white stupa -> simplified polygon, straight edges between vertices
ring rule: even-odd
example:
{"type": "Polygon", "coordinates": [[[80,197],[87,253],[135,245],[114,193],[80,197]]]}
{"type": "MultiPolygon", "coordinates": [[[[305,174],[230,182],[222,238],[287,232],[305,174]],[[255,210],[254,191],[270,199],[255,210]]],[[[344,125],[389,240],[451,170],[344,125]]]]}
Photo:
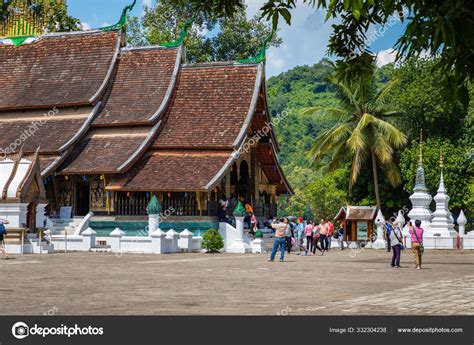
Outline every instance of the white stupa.
{"type": "Polygon", "coordinates": [[[421,226],[426,232],[430,232],[430,224],[432,217],[432,213],[429,207],[431,203],[432,199],[431,195],[428,192],[425,182],[425,176],[423,167],[422,144],[422,135],[420,135],[420,153],[418,167],[416,173],[416,179],[414,188],[414,192],[409,198],[412,204],[412,208],[408,214],[408,216],[414,227],[416,219],[422,222],[421,226]]]}
{"type": "Polygon", "coordinates": [[[450,198],[447,192],[444,184],[443,171],[443,159],[441,154],[440,163],[440,171],[441,169],[439,187],[436,195],[434,199],[436,203],[436,209],[434,213],[433,212],[433,217],[429,231],[426,232],[426,236],[454,237],[457,237],[457,232],[455,231],[452,216],[448,208],[450,198]]]}

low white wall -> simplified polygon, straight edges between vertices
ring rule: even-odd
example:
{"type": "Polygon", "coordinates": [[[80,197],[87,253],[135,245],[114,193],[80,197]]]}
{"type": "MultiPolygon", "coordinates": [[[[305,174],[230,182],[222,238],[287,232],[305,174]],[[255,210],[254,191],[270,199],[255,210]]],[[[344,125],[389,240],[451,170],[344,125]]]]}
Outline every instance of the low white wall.
{"type": "MultiPolygon", "coordinates": [[[[66,250],[66,240],[67,242],[67,250],[74,251],[82,251],[83,249],[83,236],[77,236],[71,235],[67,236],[67,240],[65,235],[52,235],[51,237],[51,242],[55,251],[62,251],[66,250]]],[[[50,240],[49,236],[45,238],[49,241],[50,240]]]]}

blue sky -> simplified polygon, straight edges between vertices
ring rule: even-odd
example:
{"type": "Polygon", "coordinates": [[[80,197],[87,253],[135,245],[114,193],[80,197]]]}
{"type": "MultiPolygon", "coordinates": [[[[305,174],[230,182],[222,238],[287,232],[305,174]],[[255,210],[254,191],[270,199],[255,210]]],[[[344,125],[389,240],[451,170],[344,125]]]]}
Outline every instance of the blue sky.
{"type": "MultiPolygon", "coordinates": [[[[277,48],[269,48],[267,55],[267,76],[276,75],[298,65],[312,65],[326,56],[328,39],[332,29],[331,22],[324,22],[324,13],[305,5],[299,5],[292,13],[293,17],[291,27],[282,22],[279,34],[283,39],[283,44],[277,48]]],[[[69,15],[79,18],[86,27],[93,28],[109,25],[117,22],[124,7],[133,1],[131,0],[68,0],[69,15]]],[[[391,48],[404,29],[404,25],[395,20],[385,28],[373,27],[372,32],[378,34],[373,36],[370,46],[371,50],[379,53],[378,64],[381,65],[393,61],[394,55],[391,48]]],[[[248,7],[248,16],[254,16],[266,0],[245,0],[248,7]]],[[[132,15],[140,16],[143,10],[143,5],[153,5],[156,0],[137,0],[137,4],[133,10],[132,15]]]]}

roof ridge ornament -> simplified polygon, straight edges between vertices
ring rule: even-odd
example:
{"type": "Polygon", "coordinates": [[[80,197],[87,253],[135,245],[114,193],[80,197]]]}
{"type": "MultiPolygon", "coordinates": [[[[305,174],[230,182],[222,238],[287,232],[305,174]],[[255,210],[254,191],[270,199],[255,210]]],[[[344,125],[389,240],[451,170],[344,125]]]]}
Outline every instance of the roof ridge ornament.
{"type": "Polygon", "coordinates": [[[179,38],[173,41],[167,42],[160,44],[160,46],[173,48],[176,47],[180,46],[184,41],[187,35],[188,31],[192,26],[194,22],[197,15],[194,15],[192,18],[187,20],[182,30],[179,38]]]}
{"type": "Polygon", "coordinates": [[[121,17],[120,17],[119,21],[115,24],[99,28],[99,30],[106,31],[111,31],[121,29],[123,28],[126,22],[126,18],[128,13],[129,12],[133,9],[135,5],[137,0],[134,0],[132,4],[126,6],[122,11],[121,17]]]}
{"type": "Polygon", "coordinates": [[[256,63],[265,62],[266,58],[266,51],[268,43],[271,41],[274,35],[275,31],[273,28],[272,31],[266,38],[262,44],[261,49],[258,55],[248,58],[236,61],[243,64],[251,64],[256,63]]]}

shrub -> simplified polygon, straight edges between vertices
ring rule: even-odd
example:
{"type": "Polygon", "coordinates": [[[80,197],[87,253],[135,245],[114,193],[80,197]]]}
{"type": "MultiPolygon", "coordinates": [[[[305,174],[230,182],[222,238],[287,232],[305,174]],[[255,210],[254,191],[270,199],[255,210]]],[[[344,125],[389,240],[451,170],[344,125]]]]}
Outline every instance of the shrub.
{"type": "Polygon", "coordinates": [[[206,249],[208,253],[218,253],[220,249],[224,247],[224,242],[222,237],[217,230],[213,229],[209,229],[204,233],[202,243],[202,248],[206,249]]]}

